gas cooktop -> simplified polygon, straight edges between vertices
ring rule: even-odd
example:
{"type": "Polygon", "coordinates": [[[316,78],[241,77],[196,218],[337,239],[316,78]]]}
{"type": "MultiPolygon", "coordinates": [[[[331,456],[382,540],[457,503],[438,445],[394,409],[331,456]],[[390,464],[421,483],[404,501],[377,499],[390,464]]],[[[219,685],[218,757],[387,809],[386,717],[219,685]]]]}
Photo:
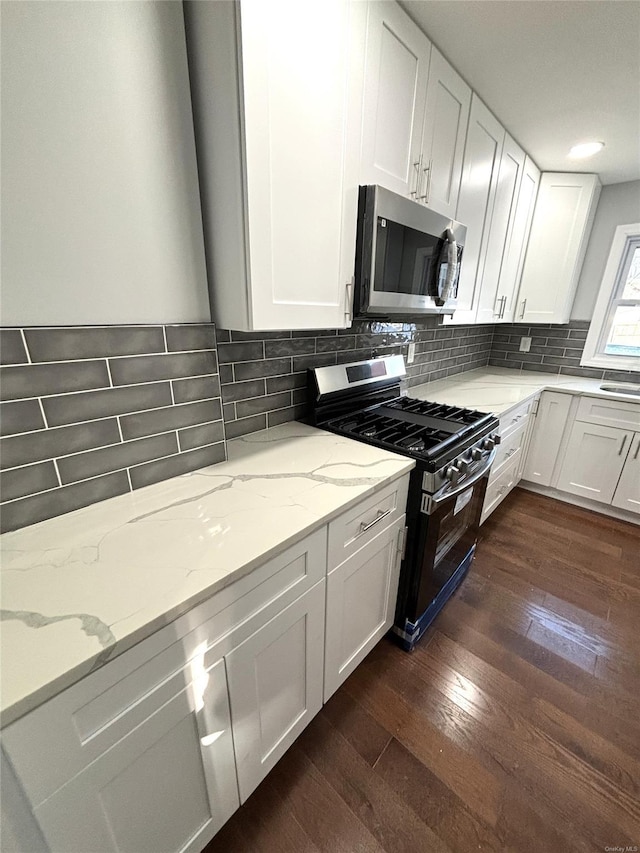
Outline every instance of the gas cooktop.
{"type": "Polygon", "coordinates": [[[491,415],[472,410],[404,397],[386,403],[330,420],[324,425],[326,429],[426,460],[433,460],[440,457],[449,450],[454,454],[466,444],[466,440],[488,431],[494,424],[495,418],[491,415]]]}

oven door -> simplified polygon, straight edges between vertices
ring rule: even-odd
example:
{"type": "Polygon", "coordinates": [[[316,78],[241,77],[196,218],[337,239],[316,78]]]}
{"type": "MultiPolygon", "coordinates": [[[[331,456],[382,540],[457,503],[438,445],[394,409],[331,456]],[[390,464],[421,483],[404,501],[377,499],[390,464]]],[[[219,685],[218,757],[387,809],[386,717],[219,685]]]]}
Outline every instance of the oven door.
{"type": "Polygon", "coordinates": [[[466,482],[442,494],[433,496],[423,493],[420,510],[414,534],[410,564],[405,567],[409,573],[403,616],[415,623],[429,608],[438,597],[447,597],[447,590],[452,593],[466,571],[477,538],[481,514],[490,470],[495,454],[494,449],[480,471],[473,474],[466,482]]]}

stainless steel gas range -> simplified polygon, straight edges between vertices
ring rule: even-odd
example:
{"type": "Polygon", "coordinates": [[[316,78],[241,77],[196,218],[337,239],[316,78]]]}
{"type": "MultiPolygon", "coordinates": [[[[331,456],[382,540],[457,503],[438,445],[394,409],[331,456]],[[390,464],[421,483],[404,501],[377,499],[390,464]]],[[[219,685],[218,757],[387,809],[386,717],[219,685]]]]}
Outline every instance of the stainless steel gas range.
{"type": "Polygon", "coordinates": [[[411,650],[467,573],[475,551],[480,517],[489,474],[500,438],[497,432],[499,421],[494,415],[448,405],[414,399],[402,394],[402,380],[406,373],[402,355],[309,370],[310,420],[315,426],[415,458],[416,466],[411,475],[407,508],[408,537],[401,571],[394,631],[404,649],[411,650]]]}

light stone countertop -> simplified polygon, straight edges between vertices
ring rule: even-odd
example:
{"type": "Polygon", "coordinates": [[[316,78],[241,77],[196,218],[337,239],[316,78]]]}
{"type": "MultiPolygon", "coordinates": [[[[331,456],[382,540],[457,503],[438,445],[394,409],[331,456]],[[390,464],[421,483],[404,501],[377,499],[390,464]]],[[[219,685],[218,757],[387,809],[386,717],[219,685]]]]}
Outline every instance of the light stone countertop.
{"type": "Polygon", "coordinates": [[[626,384],[613,381],[606,383],[601,380],[491,367],[484,367],[447,378],[408,388],[408,395],[412,397],[489,412],[500,415],[544,390],[548,390],[599,397],[603,399],[640,403],[640,397],[634,395],[606,392],[600,389],[601,384],[621,385],[626,384]]]}
{"type": "Polygon", "coordinates": [[[60,692],[102,664],[241,577],[387,483],[410,471],[415,465],[411,459],[293,421],[228,443],[228,461],[1,536],[2,620],[0,651],[2,658],[0,721],[3,726],[60,692]]]}

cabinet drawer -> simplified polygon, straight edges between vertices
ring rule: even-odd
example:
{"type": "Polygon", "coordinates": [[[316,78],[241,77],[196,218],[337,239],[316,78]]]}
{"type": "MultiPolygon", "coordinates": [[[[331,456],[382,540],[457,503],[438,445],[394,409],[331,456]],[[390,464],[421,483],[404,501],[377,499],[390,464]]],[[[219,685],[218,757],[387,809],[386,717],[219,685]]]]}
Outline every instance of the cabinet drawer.
{"type": "Polygon", "coordinates": [[[194,680],[193,663],[196,659],[206,668],[244,640],[325,576],[326,568],[326,530],[325,526],[304,539],[132,648],[3,730],[3,744],[32,803],[36,806],[125,736],[194,680]]]}
{"type": "Polygon", "coordinates": [[[526,433],[529,422],[528,415],[525,419],[520,421],[516,428],[507,433],[506,437],[502,437],[500,446],[498,446],[495,460],[493,464],[489,480],[490,484],[496,480],[500,474],[504,466],[518,454],[522,452],[522,448],[526,437],[526,433]]]}
{"type": "Polygon", "coordinates": [[[370,541],[383,529],[405,513],[409,479],[408,475],[399,479],[346,512],[329,525],[328,548],[328,571],[330,572],[370,541]]]}
{"type": "Polygon", "coordinates": [[[527,420],[533,407],[535,400],[532,399],[500,416],[500,434],[503,439],[511,432],[521,427],[527,420]]]}
{"type": "Polygon", "coordinates": [[[485,497],[480,523],[482,524],[515,486],[518,480],[517,473],[518,467],[519,453],[512,458],[502,468],[497,478],[488,485],[485,497]]]}
{"type": "Polygon", "coordinates": [[[584,396],[580,400],[575,420],[624,429],[640,430],[640,405],[632,402],[610,400],[584,396]]]}

